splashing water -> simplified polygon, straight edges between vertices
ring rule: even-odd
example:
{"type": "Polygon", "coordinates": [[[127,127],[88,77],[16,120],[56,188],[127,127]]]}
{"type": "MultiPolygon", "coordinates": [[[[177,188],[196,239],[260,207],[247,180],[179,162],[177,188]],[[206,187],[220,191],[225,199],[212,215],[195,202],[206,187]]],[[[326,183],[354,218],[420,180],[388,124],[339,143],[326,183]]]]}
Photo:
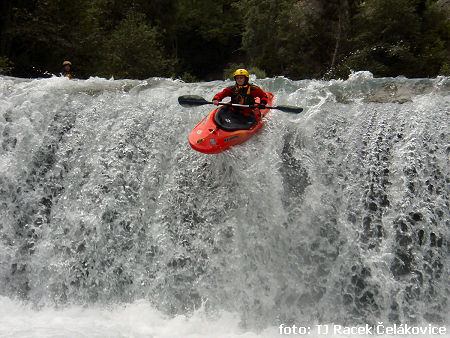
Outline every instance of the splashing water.
{"type": "Polygon", "coordinates": [[[305,107],[304,114],[294,115],[272,111],[263,131],[247,142],[219,155],[204,155],[189,149],[187,134],[208,111],[208,106],[186,109],[177,105],[179,95],[194,94],[209,98],[230,82],[187,83],[157,77],[145,81],[92,79],[70,81],[63,78],[27,80],[0,76],[0,289],[1,327],[12,336],[49,336],[51,331],[63,336],[73,336],[236,337],[277,337],[278,325],[334,323],[345,325],[375,325],[379,322],[449,325],[449,145],[450,78],[443,77],[434,79],[374,78],[367,72],[354,73],[347,81],[291,81],[282,77],[254,81],[275,95],[276,103],[305,107]]]}

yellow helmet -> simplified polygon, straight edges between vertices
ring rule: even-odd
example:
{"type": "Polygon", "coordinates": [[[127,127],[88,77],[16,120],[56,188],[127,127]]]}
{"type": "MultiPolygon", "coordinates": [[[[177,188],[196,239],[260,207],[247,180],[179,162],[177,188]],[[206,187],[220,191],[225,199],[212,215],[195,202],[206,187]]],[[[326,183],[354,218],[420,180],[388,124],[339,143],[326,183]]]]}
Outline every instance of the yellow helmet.
{"type": "Polygon", "coordinates": [[[69,65],[71,66],[72,65],[70,61],[66,60],[67,61],[64,61],[62,65],[64,66],[69,65]]]}
{"type": "Polygon", "coordinates": [[[239,76],[237,75],[242,75],[246,77],[248,80],[249,76],[249,72],[245,69],[238,69],[234,72],[233,77],[239,76]]]}

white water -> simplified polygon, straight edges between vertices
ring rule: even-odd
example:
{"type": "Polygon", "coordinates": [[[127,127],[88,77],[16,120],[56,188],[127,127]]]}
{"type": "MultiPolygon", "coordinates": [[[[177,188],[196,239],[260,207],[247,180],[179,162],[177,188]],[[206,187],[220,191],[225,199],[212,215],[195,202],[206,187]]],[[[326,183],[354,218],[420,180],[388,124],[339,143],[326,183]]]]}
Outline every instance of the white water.
{"type": "Polygon", "coordinates": [[[268,330],[264,333],[257,334],[252,332],[246,332],[238,326],[239,320],[236,315],[223,314],[217,318],[207,315],[201,310],[188,317],[181,315],[169,317],[157,311],[147,301],[140,301],[121,306],[105,307],[93,306],[85,308],[78,306],[72,306],[66,309],[45,308],[38,311],[12,301],[6,298],[0,298],[0,336],[21,337],[151,337],[166,338],[181,337],[190,338],[211,337],[224,338],[243,337],[247,338],[260,337],[272,337],[278,333],[274,330],[268,330]]]}
{"type": "Polygon", "coordinates": [[[275,94],[278,104],[305,106],[305,112],[297,116],[274,111],[264,130],[245,144],[213,157],[191,151],[185,138],[191,129],[209,108],[182,109],[176,104],[178,95],[195,94],[209,98],[226,84],[220,81],[192,85],[165,79],[142,81],[92,79],[74,82],[61,78],[26,80],[0,77],[0,219],[0,334],[13,337],[113,337],[278,337],[278,324],[312,325],[331,322],[352,326],[381,322],[449,325],[449,291],[448,116],[450,109],[450,79],[374,79],[367,73],[358,73],[346,81],[291,81],[281,78],[255,81],[275,94]]]}
{"type": "MultiPolygon", "coordinates": [[[[44,308],[36,310],[4,297],[0,297],[0,337],[9,337],[32,338],[37,337],[78,337],[92,337],[174,338],[267,338],[293,336],[302,337],[334,337],[338,338],[351,337],[369,337],[375,334],[346,334],[336,330],[345,330],[345,328],[334,328],[334,324],[322,324],[319,332],[317,326],[311,326],[311,331],[305,334],[300,334],[299,327],[306,323],[297,324],[297,334],[291,333],[281,334],[280,327],[269,327],[257,333],[240,328],[237,314],[223,313],[216,315],[209,315],[205,313],[203,308],[188,316],[180,315],[169,317],[157,311],[146,301],[137,301],[131,304],[107,307],[94,306],[86,307],[74,306],[64,309],[44,308]],[[324,326],[328,327],[328,333],[324,333],[324,326]]],[[[446,338],[450,337],[448,331],[444,334],[427,334],[395,335],[389,334],[375,335],[379,337],[387,338],[403,336],[423,338],[435,336],[446,338]]],[[[426,330],[428,325],[423,324],[416,326],[426,330]]]]}

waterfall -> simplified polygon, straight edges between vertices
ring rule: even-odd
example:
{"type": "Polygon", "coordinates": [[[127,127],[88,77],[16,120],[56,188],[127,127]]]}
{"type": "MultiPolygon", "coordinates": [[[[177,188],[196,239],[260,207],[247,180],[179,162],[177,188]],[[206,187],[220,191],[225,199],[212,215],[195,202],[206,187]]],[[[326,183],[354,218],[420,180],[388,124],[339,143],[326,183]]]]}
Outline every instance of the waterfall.
{"type": "MultiPolygon", "coordinates": [[[[132,316],[141,324],[184,327],[182,337],[189,337],[189,327],[204,327],[191,337],[233,337],[247,331],[250,337],[275,336],[279,325],[335,323],[346,326],[406,323],[413,325],[448,325],[450,284],[449,141],[450,77],[430,79],[375,78],[368,72],[357,72],[345,81],[291,80],[281,77],[252,80],[275,95],[276,104],[302,106],[305,110],[299,116],[272,110],[262,131],[248,141],[221,154],[207,155],[191,150],[186,137],[195,125],[212,107],[187,108],[178,105],[177,96],[189,94],[210,98],[231,81],[191,83],[157,77],[143,81],[94,79],[72,81],[64,78],[30,79],[0,77],[0,303],[0,331],[20,333],[23,318],[33,317],[31,330],[53,323],[51,319],[78,316],[84,329],[78,336],[95,336],[95,316],[109,323],[129,323],[132,316]]],[[[140,325],[134,336],[167,337],[140,325]]],[[[121,336],[117,325],[107,336],[121,336]]]]}

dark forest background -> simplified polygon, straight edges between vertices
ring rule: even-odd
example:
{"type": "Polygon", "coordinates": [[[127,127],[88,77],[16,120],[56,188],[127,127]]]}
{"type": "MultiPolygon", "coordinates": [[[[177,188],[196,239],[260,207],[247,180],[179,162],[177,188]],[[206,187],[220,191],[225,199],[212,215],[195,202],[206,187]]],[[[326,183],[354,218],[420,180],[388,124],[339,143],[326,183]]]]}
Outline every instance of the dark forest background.
{"type": "Polygon", "coordinates": [[[376,76],[434,77],[438,75],[450,75],[450,1],[444,0],[233,0],[0,0],[0,73],[20,77],[41,77],[60,73],[63,59],[73,62],[75,75],[80,78],[95,76],[122,78],[176,77],[188,81],[220,79],[236,66],[246,66],[261,76],[283,75],[292,79],[313,78],[345,78],[353,70],[369,70],[376,76]]]}

